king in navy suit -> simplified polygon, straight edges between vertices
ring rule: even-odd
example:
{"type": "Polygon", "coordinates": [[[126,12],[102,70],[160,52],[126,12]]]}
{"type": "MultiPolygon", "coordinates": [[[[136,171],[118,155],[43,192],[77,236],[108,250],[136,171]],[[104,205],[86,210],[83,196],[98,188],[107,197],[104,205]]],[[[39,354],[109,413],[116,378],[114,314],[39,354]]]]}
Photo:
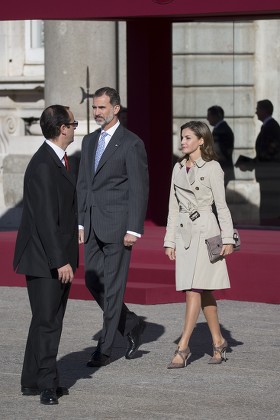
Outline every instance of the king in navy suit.
{"type": "Polygon", "coordinates": [[[82,143],[81,158],[77,186],[79,217],[79,242],[84,243],[85,267],[85,279],[87,287],[96,301],[103,311],[103,326],[96,350],[92,355],[87,366],[103,366],[109,363],[115,336],[117,330],[128,339],[128,347],[126,353],[127,360],[133,358],[141,343],[141,337],[145,324],[137,315],[129,310],[123,301],[127,279],[132,247],[143,233],[148,199],[149,184],[147,158],[144,143],[138,136],[121,125],[118,116],[121,107],[119,94],[114,88],[106,87],[97,90],[93,96],[93,116],[100,129],[85,136],[82,143]]]}

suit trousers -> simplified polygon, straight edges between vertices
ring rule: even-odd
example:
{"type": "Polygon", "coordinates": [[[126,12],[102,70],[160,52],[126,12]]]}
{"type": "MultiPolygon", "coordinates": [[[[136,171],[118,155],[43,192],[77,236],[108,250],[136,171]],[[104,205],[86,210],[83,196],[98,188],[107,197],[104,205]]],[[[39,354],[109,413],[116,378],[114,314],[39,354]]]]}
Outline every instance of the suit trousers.
{"type": "Polygon", "coordinates": [[[28,293],[32,313],[32,317],[27,340],[21,379],[21,385],[25,387],[38,388],[40,391],[47,388],[55,388],[59,385],[59,381],[56,361],[61,334],[63,321],[70,289],[70,283],[63,284],[56,278],[39,278],[31,276],[26,276],[28,293]]]}
{"type": "Polygon", "coordinates": [[[89,239],[85,245],[85,279],[87,287],[96,301],[103,311],[103,326],[98,344],[98,349],[105,355],[110,356],[115,336],[117,329],[124,336],[128,334],[138,323],[139,319],[137,315],[129,310],[123,302],[127,279],[131,254],[131,248],[126,247],[121,243],[105,243],[98,239],[94,231],[92,229],[89,239]]]}

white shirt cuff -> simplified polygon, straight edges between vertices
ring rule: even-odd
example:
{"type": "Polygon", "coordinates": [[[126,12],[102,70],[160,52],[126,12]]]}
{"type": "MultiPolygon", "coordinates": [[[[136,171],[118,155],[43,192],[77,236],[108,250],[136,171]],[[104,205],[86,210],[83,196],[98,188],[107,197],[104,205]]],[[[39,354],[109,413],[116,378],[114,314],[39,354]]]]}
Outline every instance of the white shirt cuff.
{"type": "Polygon", "coordinates": [[[127,231],[128,234],[131,234],[139,238],[141,238],[141,234],[139,234],[135,232],[131,231],[127,231]]]}

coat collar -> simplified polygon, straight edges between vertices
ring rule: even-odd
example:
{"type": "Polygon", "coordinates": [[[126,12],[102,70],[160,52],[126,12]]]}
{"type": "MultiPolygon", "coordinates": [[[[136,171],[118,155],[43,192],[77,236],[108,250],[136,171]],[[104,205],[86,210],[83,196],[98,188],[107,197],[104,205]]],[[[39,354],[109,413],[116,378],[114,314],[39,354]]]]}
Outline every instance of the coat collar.
{"type": "Polygon", "coordinates": [[[67,171],[61,160],[60,160],[58,156],[52,148],[53,147],[49,146],[45,141],[42,146],[42,147],[46,149],[46,151],[50,154],[54,161],[57,166],[61,169],[62,173],[63,177],[64,175],[75,187],[75,180],[72,174],[68,172],[67,171]]]}
{"type": "Polygon", "coordinates": [[[200,157],[194,163],[192,170],[191,169],[187,175],[186,166],[187,159],[184,159],[180,162],[181,174],[176,177],[176,181],[178,182],[178,186],[183,187],[184,184],[189,186],[193,184],[195,181],[196,174],[198,169],[202,168],[207,162],[205,161],[200,157]]]}
{"type": "MultiPolygon", "coordinates": [[[[204,161],[202,157],[201,157],[196,160],[195,159],[194,165],[198,167],[199,168],[203,167],[206,163],[206,161],[204,161]]],[[[181,167],[186,165],[187,160],[185,157],[180,163],[181,167]]]]}

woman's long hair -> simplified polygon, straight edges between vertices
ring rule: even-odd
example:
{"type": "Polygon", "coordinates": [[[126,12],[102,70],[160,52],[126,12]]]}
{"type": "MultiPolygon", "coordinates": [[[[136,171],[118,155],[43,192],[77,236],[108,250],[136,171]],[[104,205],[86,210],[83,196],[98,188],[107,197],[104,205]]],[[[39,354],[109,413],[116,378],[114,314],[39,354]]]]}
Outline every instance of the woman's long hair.
{"type": "MultiPolygon", "coordinates": [[[[212,134],[207,124],[203,122],[199,121],[189,121],[181,126],[181,139],[182,137],[182,131],[188,127],[199,139],[203,138],[204,142],[200,147],[202,160],[206,161],[217,160],[216,154],[214,150],[214,142],[212,134]]],[[[188,159],[189,155],[185,154],[180,161],[186,158],[188,159]]]]}

